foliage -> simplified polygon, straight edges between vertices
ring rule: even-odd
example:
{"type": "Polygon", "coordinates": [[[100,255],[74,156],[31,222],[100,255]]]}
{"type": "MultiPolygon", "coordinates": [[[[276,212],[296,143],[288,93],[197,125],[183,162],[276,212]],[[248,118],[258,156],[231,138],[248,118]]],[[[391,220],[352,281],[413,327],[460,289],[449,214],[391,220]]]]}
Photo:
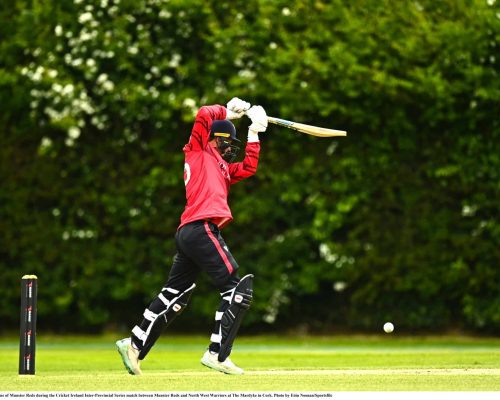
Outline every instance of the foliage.
{"type": "MultiPolygon", "coordinates": [[[[2,289],[0,304],[2,327],[16,327],[19,277],[27,272],[40,275],[40,323],[53,330],[95,330],[131,326],[165,280],[174,250],[173,236],[185,201],[182,185],[182,153],[196,109],[203,104],[226,103],[233,95],[264,106],[270,115],[349,131],[348,138],[336,140],[311,138],[272,126],[261,138],[263,148],[258,175],[232,189],[230,203],[236,221],[223,232],[244,273],[256,274],[255,304],[245,323],[254,329],[378,329],[386,319],[407,330],[458,328],[500,332],[499,213],[500,129],[495,114],[500,96],[497,49],[500,30],[498,7],[494,0],[397,2],[368,0],[323,2],[317,0],[224,2],[193,0],[88,0],[31,2],[8,0],[0,12],[0,127],[0,257],[2,289]]],[[[218,295],[203,278],[181,325],[195,327],[210,325],[218,295]]],[[[236,123],[242,137],[249,121],[244,119],[236,123]]]]}

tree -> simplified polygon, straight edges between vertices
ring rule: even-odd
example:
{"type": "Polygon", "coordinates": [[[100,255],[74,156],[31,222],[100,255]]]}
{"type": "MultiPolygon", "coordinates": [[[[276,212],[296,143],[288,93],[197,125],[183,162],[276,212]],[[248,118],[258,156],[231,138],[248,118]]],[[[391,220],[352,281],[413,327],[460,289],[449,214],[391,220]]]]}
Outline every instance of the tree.
{"type": "MultiPolygon", "coordinates": [[[[97,330],[130,325],[163,282],[175,250],[172,238],[185,200],[182,185],[182,153],[196,109],[203,104],[224,103],[234,95],[264,106],[269,114],[316,125],[348,130],[348,137],[332,140],[307,137],[274,126],[261,136],[263,148],[258,175],[232,190],[230,202],[236,222],[224,231],[244,271],[256,274],[254,307],[245,323],[255,329],[302,327],[319,330],[347,328],[373,330],[388,318],[406,330],[461,328],[494,333],[500,328],[499,263],[499,127],[494,112],[500,96],[496,51],[499,27],[495,2],[457,1],[395,3],[388,1],[238,1],[230,3],[195,0],[77,0],[71,2],[8,2],[0,12],[0,70],[1,132],[0,255],[2,290],[0,317],[11,326],[16,324],[17,280],[25,273],[40,274],[40,322],[57,330],[97,330]]],[[[210,293],[209,282],[201,280],[183,327],[207,325],[217,300],[203,295],[210,293]]],[[[244,118],[236,124],[242,137],[248,124],[244,118]]]]}

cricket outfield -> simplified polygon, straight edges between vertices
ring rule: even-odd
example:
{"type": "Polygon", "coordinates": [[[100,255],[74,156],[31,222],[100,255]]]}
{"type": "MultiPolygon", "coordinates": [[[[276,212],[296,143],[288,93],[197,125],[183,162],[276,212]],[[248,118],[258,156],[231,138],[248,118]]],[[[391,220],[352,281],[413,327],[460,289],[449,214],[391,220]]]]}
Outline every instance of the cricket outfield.
{"type": "Polygon", "coordinates": [[[37,345],[36,376],[18,376],[19,342],[12,337],[0,339],[0,391],[185,391],[189,392],[208,391],[274,391],[496,391],[500,391],[500,339],[453,336],[437,337],[400,337],[396,335],[372,336],[291,337],[262,336],[238,338],[231,359],[245,370],[244,376],[230,376],[204,368],[199,361],[207,345],[206,338],[196,337],[163,336],[142,365],[143,376],[131,376],[126,373],[114,345],[119,336],[84,337],[39,335],[37,345]]]}

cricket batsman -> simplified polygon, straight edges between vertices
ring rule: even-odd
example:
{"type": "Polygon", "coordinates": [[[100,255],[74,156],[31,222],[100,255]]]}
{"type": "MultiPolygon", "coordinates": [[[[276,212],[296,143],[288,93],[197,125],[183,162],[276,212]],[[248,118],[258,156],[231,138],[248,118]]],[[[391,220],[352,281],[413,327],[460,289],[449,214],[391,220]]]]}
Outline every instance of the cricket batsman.
{"type": "Polygon", "coordinates": [[[189,140],[183,149],[185,154],[184,177],[186,192],[186,204],[175,238],[177,251],[166,284],[144,312],[142,321],[132,329],[131,337],[116,341],[118,351],[128,372],[133,375],[141,375],[140,361],[144,359],[164,330],[185,308],[196,286],[195,282],[200,272],[207,274],[220,294],[221,302],[215,314],[215,324],[208,348],[201,359],[202,364],[212,369],[228,374],[241,375],[244,371],[233,363],[229,358],[232,346],[245,313],[252,301],[253,275],[246,275],[240,278],[238,273],[239,267],[221,234],[221,229],[233,220],[228,203],[228,196],[231,185],[256,174],[260,150],[259,133],[266,130],[268,121],[265,110],[260,106],[253,106],[238,98],[232,98],[225,107],[220,105],[202,106],[197,113],[189,140]],[[233,162],[238,153],[236,129],[231,120],[242,117],[245,113],[251,120],[243,162],[233,162]]]}

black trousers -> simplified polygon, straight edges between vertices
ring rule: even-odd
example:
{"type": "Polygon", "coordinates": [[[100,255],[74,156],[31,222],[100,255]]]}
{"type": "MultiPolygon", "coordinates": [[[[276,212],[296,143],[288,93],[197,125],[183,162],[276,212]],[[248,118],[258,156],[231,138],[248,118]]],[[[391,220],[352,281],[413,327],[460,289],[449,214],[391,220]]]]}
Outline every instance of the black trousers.
{"type": "Polygon", "coordinates": [[[236,287],[240,279],[238,275],[238,265],[229,250],[216,224],[206,221],[195,221],[180,228],[175,235],[177,250],[167,282],[159,294],[151,303],[144,313],[144,318],[140,324],[133,329],[131,338],[136,347],[141,351],[139,358],[144,359],[159,337],[162,331],[175,317],[173,314],[167,322],[166,315],[168,305],[195,282],[200,272],[206,272],[221,295],[222,299],[216,314],[216,321],[211,339],[210,350],[218,352],[220,348],[220,320],[217,316],[226,311],[230,304],[226,297],[226,293],[236,287]],[[157,319],[161,315],[166,319],[157,319]]]}
{"type": "Polygon", "coordinates": [[[220,292],[224,292],[235,287],[239,280],[238,271],[239,267],[237,263],[226,244],[216,224],[211,222],[202,220],[193,222],[183,226],[176,233],[175,238],[177,250],[167,282],[165,286],[182,291],[188,288],[191,284],[195,282],[200,272],[206,272],[211,279],[214,285],[220,292]]]}

